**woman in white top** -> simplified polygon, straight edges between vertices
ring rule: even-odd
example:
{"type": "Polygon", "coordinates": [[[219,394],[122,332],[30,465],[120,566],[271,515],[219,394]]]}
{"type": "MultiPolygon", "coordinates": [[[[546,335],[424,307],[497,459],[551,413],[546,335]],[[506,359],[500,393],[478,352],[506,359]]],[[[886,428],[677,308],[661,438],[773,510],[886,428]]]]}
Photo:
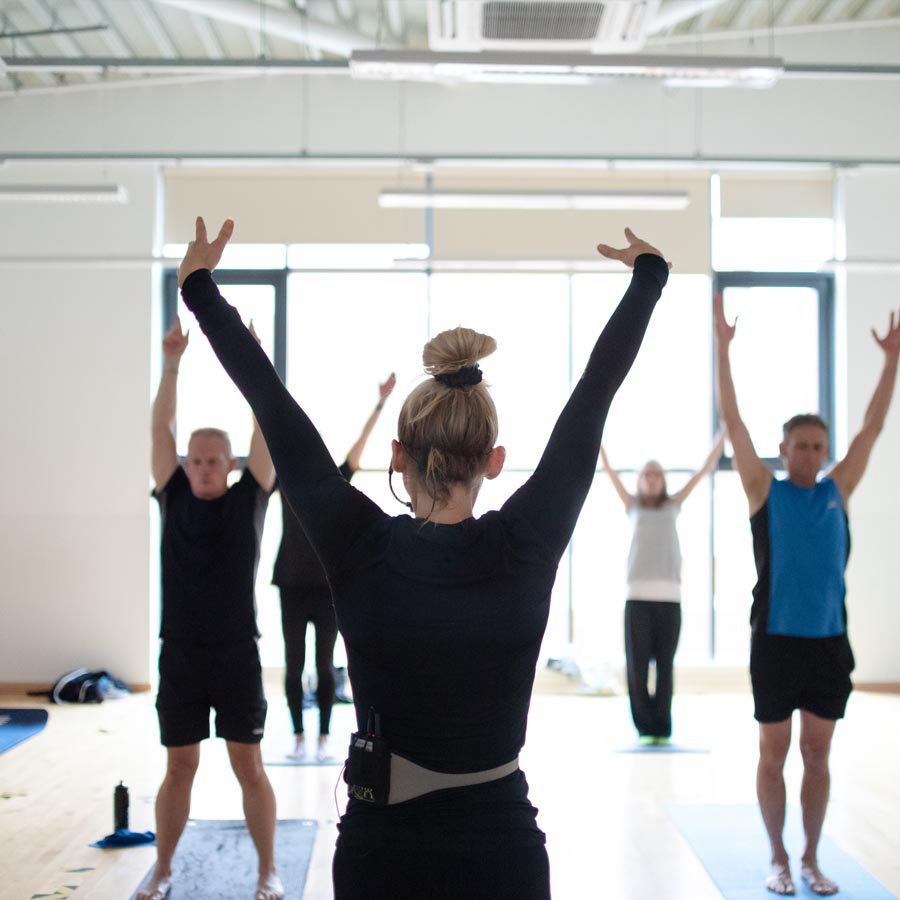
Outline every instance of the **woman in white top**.
{"type": "Polygon", "coordinates": [[[671,705],[673,689],[673,663],[681,625],[681,557],[676,522],[681,506],[703,477],[714,469],[722,453],[724,441],[724,434],[718,438],[703,467],[694,473],[682,489],[673,495],[668,494],[665,473],[658,461],[648,461],[639,472],[637,495],[628,492],[611,466],[602,447],[600,452],[604,466],[632,521],[633,533],[628,561],[627,596],[625,611],[625,640],[627,679],[633,720],[642,743],[667,744],[671,736],[671,705]],[[650,660],[655,660],[656,674],[654,694],[650,694],[648,684],[650,660]]]}

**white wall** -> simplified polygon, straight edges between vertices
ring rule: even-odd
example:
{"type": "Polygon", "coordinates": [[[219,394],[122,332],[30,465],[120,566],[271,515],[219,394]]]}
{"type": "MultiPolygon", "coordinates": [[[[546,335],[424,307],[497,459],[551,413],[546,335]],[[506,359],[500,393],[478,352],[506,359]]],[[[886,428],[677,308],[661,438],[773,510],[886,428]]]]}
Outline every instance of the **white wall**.
{"type": "MultiPolygon", "coordinates": [[[[131,682],[147,682],[149,673],[148,510],[150,315],[153,279],[149,264],[137,268],[0,266],[0,375],[4,396],[0,432],[5,474],[0,483],[0,682],[45,682],[78,665],[107,669],[131,682]]],[[[156,176],[153,166],[93,172],[80,167],[15,167],[0,172],[3,180],[68,182],[108,177],[126,185],[130,198],[128,205],[6,205],[0,218],[0,247],[4,256],[57,254],[67,256],[148,255],[152,254],[156,176]]]]}
{"type": "MultiPolygon", "coordinates": [[[[44,681],[78,664],[105,666],[132,681],[146,681],[150,669],[148,479],[148,415],[152,346],[152,269],[9,267],[2,259],[19,254],[150,255],[156,221],[153,165],[133,164],[104,173],[129,187],[131,201],[124,207],[5,207],[0,222],[0,378],[4,387],[4,414],[0,420],[6,466],[0,496],[0,681],[44,681]]],[[[269,77],[220,82],[0,98],[0,157],[136,154],[143,157],[250,155],[514,155],[803,157],[839,160],[862,158],[900,164],[900,81],[785,82],[772,91],[670,91],[649,83],[588,88],[446,87],[356,83],[338,78],[269,77]]],[[[854,545],[848,578],[851,631],[859,662],[858,680],[900,681],[896,595],[900,565],[896,544],[900,497],[896,466],[900,444],[900,409],[894,409],[851,510],[854,545]]],[[[846,296],[847,426],[858,428],[881,362],[867,330],[873,323],[883,327],[890,307],[900,305],[900,276],[893,274],[848,275],[846,296]]],[[[888,170],[863,172],[847,181],[848,255],[896,258],[900,175],[888,170]]],[[[93,180],[105,174],[82,164],[25,167],[14,162],[0,168],[0,180],[93,180]]],[[[838,60],[862,38],[840,35],[795,41],[803,59],[838,60]]],[[[873,32],[854,57],[871,45],[873,62],[896,35],[873,32]]]]}
{"type": "MultiPolygon", "coordinates": [[[[850,505],[852,547],[848,575],[848,611],[851,637],[857,660],[857,681],[900,681],[900,654],[896,651],[900,632],[900,551],[900,396],[896,396],[885,427],[874,450],[868,470],[850,505]]],[[[900,271],[864,274],[851,272],[847,275],[846,304],[848,425],[851,436],[859,427],[882,367],[883,355],[872,339],[870,328],[875,327],[883,336],[892,310],[900,310],[900,271]]],[[[866,172],[846,178],[846,202],[847,254],[849,259],[891,259],[900,261],[896,220],[900,204],[900,172],[866,172]]]]}

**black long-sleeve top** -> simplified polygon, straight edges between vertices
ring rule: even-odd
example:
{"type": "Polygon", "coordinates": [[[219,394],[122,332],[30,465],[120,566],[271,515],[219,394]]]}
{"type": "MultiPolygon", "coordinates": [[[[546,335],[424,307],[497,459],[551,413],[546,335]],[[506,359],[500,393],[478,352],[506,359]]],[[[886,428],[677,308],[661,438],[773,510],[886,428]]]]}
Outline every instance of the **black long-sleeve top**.
{"type": "Polygon", "coordinates": [[[222,299],[208,269],[194,272],[185,281],[182,294],[223,365],[253,409],[273,459],[283,494],[300,520],[331,584],[339,627],[345,641],[358,725],[364,729],[370,705],[380,713],[383,731],[395,752],[431,769],[446,772],[480,771],[512,760],[523,746],[531,691],[558,563],[569,541],[595,473],[604,422],[613,397],[631,367],[669,272],[663,259],[650,253],[637,257],[631,284],[597,341],[583,375],[561,413],[535,472],[499,509],[454,525],[433,524],[404,515],[391,517],[341,476],[314,425],[285,388],[262,350],[243,325],[236,310],[222,299]]]}

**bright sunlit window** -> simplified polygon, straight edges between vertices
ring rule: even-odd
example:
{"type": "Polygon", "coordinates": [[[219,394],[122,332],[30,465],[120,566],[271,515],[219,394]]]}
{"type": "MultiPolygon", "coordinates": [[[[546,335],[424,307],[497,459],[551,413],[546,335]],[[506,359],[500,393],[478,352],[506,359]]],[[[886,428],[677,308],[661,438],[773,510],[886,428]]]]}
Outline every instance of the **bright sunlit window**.
{"type": "MultiPolygon", "coordinates": [[[[387,465],[401,402],[422,377],[421,349],[429,336],[461,324],[495,336],[499,350],[482,364],[500,416],[500,441],[508,450],[506,472],[482,486],[478,511],[498,508],[533,471],[570,390],[580,376],[594,344],[628,284],[628,274],[389,271],[398,259],[421,258],[423,245],[233,245],[220,270],[223,293],[256,328],[271,359],[279,334],[286,352],[281,376],[319,429],[337,464],[344,459],[378,400],[378,385],[396,371],[398,384],[367,444],[354,484],[392,515],[403,511],[388,492],[387,465]],[[240,271],[230,285],[227,265],[240,271]]],[[[731,358],[741,408],[761,456],[776,457],[781,423],[797,411],[827,411],[829,397],[821,396],[823,351],[822,276],[771,275],[780,270],[811,270],[830,255],[831,220],[719,219],[715,225],[716,258],[725,292],[726,313],[740,320],[731,358]]],[[[637,361],[612,404],[603,443],[630,490],[635,488],[636,472],[648,458],[657,458],[669,472],[669,490],[675,492],[704,460],[713,440],[714,396],[710,277],[674,273],[652,320],[637,361]]],[[[716,662],[746,663],[750,592],[755,579],[746,505],[736,473],[722,470],[699,486],[682,510],[679,526],[683,557],[683,621],[678,660],[682,665],[708,662],[713,644],[716,662]]],[[[622,618],[630,527],[623,508],[604,473],[598,470],[571,544],[560,564],[543,655],[563,654],[572,636],[579,663],[613,673],[623,660],[622,618]]],[[[251,423],[249,409],[223,371],[189,313],[179,304],[179,313],[192,334],[179,389],[178,450],[184,454],[191,429],[212,423],[231,431],[236,455],[247,454],[251,423]]],[[[270,587],[272,562],[280,539],[280,506],[277,496],[270,505],[259,572],[258,593],[263,662],[274,667],[283,662],[277,592],[270,587]]],[[[175,284],[171,279],[169,309],[174,309],[175,284]]]]}

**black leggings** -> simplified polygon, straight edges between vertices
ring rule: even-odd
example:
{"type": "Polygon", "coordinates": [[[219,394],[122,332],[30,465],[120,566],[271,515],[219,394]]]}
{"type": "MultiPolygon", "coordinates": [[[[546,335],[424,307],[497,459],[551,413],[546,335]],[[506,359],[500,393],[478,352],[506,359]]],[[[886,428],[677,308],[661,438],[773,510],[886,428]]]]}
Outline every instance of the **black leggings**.
{"type": "Polygon", "coordinates": [[[305,665],[306,633],[307,623],[312,623],[315,629],[315,660],[317,675],[317,698],[320,720],[320,735],[329,735],[331,713],[335,694],[335,678],[333,666],[333,654],[337,633],[336,618],[329,590],[280,587],[282,626],[285,648],[285,691],[295,734],[302,734],[304,730],[302,717],[303,703],[302,675],[305,665]]]}
{"type": "Polygon", "coordinates": [[[334,900],[550,900],[549,863],[545,846],[485,850],[480,852],[470,850],[427,849],[398,845],[366,850],[345,847],[339,841],[333,862],[334,900]]]}
{"type": "Polygon", "coordinates": [[[673,664],[681,626],[681,607],[679,602],[660,601],[628,600],[625,607],[625,642],[628,686],[633,720],[640,736],[670,737],[672,728],[671,717],[671,706],[673,691],[673,664]],[[656,660],[656,683],[654,695],[650,696],[648,686],[649,664],[651,659],[656,660]]]}

